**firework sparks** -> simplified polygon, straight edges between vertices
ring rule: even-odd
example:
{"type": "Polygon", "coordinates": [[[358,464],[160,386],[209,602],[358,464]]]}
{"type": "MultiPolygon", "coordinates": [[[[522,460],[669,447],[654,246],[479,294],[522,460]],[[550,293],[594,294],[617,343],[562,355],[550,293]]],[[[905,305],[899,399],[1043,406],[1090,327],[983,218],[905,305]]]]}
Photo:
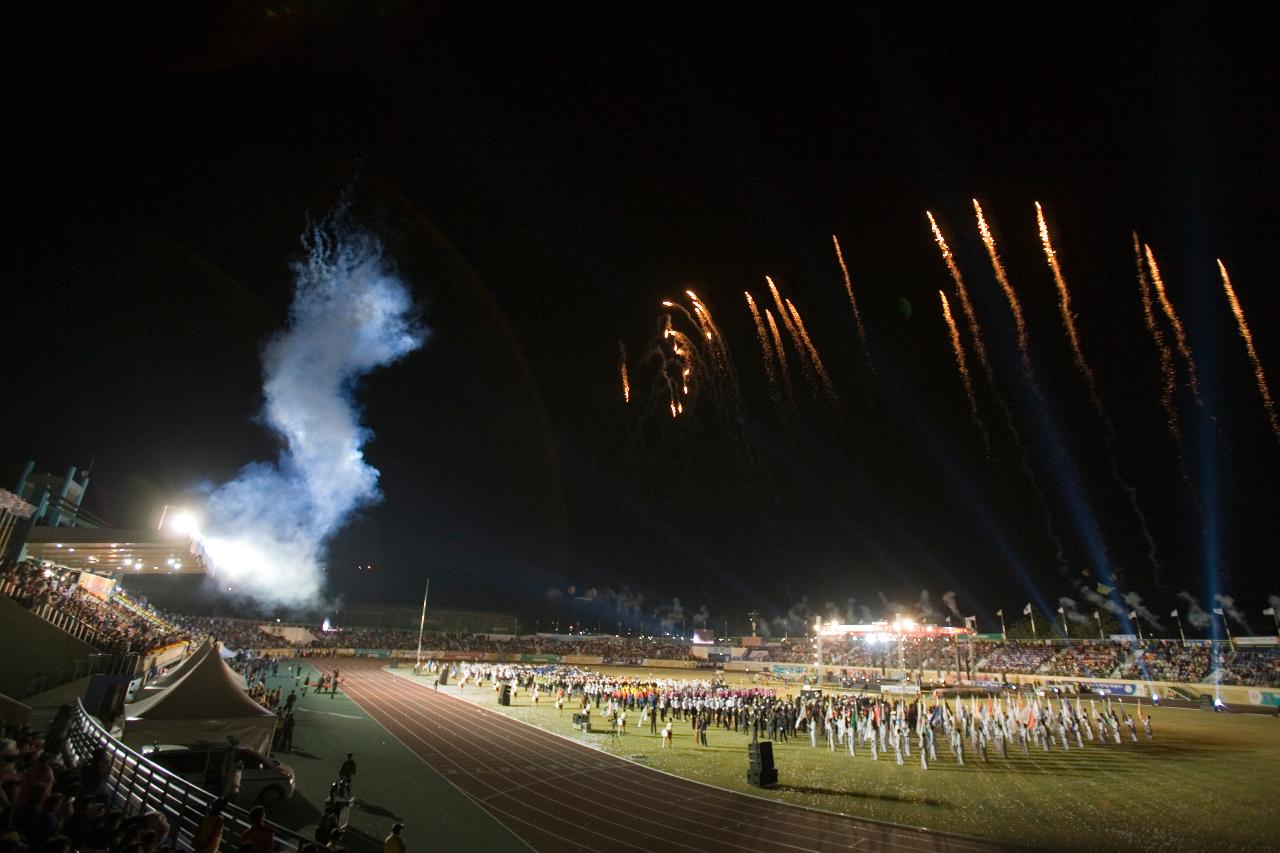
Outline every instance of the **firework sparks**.
{"type": "Polygon", "coordinates": [[[806,378],[811,384],[816,385],[818,380],[799,332],[775,284],[771,278],[766,275],[765,280],[775,301],[782,324],[791,339],[806,378]]]}
{"type": "Polygon", "coordinates": [[[1107,425],[1110,431],[1114,432],[1111,422],[1104,409],[1097,391],[1095,376],[1084,356],[1071,307],[1071,297],[1052,243],[1040,202],[1035,202],[1040,240],[1059,295],[1059,310],[1070,345],[1074,363],[1086,381],[1089,397],[1095,411],[1107,425]]]}
{"type": "Polygon", "coordinates": [[[789,298],[785,303],[815,371],[819,378],[824,390],[833,403],[839,404],[833,385],[822,361],[808,333],[800,314],[789,298]]]}
{"type": "Polygon", "coordinates": [[[926,211],[933,235],[956,288],[969,328],[975,353],[983,369],[988,387],[1001,410],[1007,426],[1019,454],[1020,466],[1037,499],[1046,533],[1054,547],[1056,560],[1062,573],[1067,574],[1069,570],[1062,541],[1058,535],[1042,489],[1031,465],[1029,451],[1018,429],[1011,410],[998,389],[982,336],[981,328],[971,302],[960,271],[952,253],[935,219],[930,212],[926,211]]]}
{"type": "Polygon", "coordinates": [[[1173,365],[1172,353],[1166,342],[1155,316],[1153,305],[1151,288],[1138,236],[1134,233],[1133,242],[1138,280],[1142,302],[1144,322],[1156,346],[1159,355],[1162,384],[1160,404],[1165,413],[1167,425],[1180,448],[1182,441],[1178,412],[1172,403],[1176,385],[1176,376],[1173,365]]]}
{"type": "Polygon", "coordinates": [[[631,401],[631,391],[628,373],[626,348],[624,342],[619,339],[620,365],[620,376],[624,402],[629,404],[631,401]]]}
{"type": "Polygon", "coordinates": [[[990,384],[994,387],[993,372],[989,362],[979,323],[962,276],[951,251],[931,212],[925,211],[934,236],[957,291],[973,342],[974,350],[990,384]]]}
{"type": "Polygon", "coordinates": [[[991,453],[989,433],[979,413],[976,398],[967,364],[967,359],[963,348],[959,331],[951,312],[949,302],[944,292],[939,290],[943,313],[948,329],[961,379],[970,407],[971,417],[982,438],[986,454],[990,459],[991,453]]]}
{"type": "Polygon", "coordinates": [[[1037,226],[1042,245],[1059,297],[1059,310],[1071,349],[1074,364],[1085,381],[1091,406],[1104,426],[1109,466],[1114,480],[1126,495],[1137,520],[1147,548],[1147,556],[1153,570],[1156,584],[1163,587],[1159,577],[1163,567],[1158,557],[1156,545],[1147,517],[1141,505],[1137,488],[1123,477],[1115,449],[1116,431],[1112,420],[1104,407],[1097,389],[1095,376],[1084,355],[1071,309],[1071,296],[1052,243],[1042,206],[1036,201],[1037,226]]]}
{"type": "Polygon", "coordinates": [[[1271,428],[1276,437],[1280,440],[1280,423],[1261,363],[1255,348],[1251,331],[1248,325],[1242,308],[1230,282],[1229,276],[1224,264],[1218,259],[1218,264],[1225,292],[1252,365],[1256,381],[1271,428]]]}
{"type": "Polygon", "coordinates": [[[1188,382],[1197,404],[1203,408],[1203,401],[1201,394],[1196,364],[1187,340],[1185,329],[1167,294],[1163,280],[1150,247],[1144,244],[1143,249],[1155,293],[1165,315],[1173,328],[1176,347],[1188,369],[1188,382]]]}
{"type": "Polygon", "coordinates": [[[858,332],[861,348],[869,368],[874,372],[874,367],[870,359],[865,330],[853,289],[850,276],[842,252],[841,247],[836,236],[832,235],[833,243],[836,255],[842,274],[858,332]]]}
{"type": "Polygon", "coordinates": [[[993,237],[978,200],[973,198],[972,202],[975,211],[982,241],[986,249],[998,283],[1004,293],[1014,319],[1016,338],[1023,370],[1028,382],[1037,396],[1041,396],[1030,361],[1027,327],[1020,303],[1001,260],[993,237]]]}
{"type": "Polygon", "coordinates": [[[793,391],[790,378],[788,363],[779,329],[772,313],[769,309],[765,309],[765,318],[770,331],[779,366],[779,372],[782,377],[784,386],[789,400],[793,400],[793,391]]]}
{"type": "Polygon", "coordinates": [[[753,319],[761,349],[768,379],[772,390],[776,389],[777,377],[772,346],[761,315],[753,297],[749,292],[744,292],[747,304],[753,319]]]}

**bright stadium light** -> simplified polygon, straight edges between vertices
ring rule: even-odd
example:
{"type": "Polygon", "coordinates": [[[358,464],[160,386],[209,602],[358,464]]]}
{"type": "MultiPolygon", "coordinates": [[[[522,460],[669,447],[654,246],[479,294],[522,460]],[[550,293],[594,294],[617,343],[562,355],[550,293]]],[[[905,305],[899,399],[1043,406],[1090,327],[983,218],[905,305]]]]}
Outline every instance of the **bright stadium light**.
{"type": "Polygon", "coordinates": [[[186,536],[197,536],[199,532],[199,526],[196,517],[191,511],[170,505],[164,505],[158,526],[159,529],[167,529],[186,536]]]}

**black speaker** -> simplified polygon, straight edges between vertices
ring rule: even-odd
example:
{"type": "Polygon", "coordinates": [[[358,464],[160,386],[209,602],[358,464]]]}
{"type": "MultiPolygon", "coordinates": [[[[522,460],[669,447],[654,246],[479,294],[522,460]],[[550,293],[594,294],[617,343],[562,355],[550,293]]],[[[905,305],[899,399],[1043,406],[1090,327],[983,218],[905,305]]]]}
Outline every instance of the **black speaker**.
{"type": "Polygon", "coordinates": [[[499,697],[499,705],[508,706],[511,704],[511,686],[508,684],[502,684],[501,691],[499,697]]]}
{"type": "Polygon", "coordinates": [[[449,671],[447,667],[442,666],[438,672],[438,681],[439,685],[447,685],[448,681],[448,675],[449,671]]]}
{"type": "Polygon", "coordinates": [[[1215,710],[1214,706],[1213,697],[1206,695],[1201,695],[1200,700],[1200,709],[1204,711],[1209,711],[1211,712],[1215,710]]]}
{"type": "Polygon", "coordinates": [[[747,779],[748,783],[754,786],[761,787],[769,787],[778,784],[778,775],[776,769],[762,770],[753,768],[748,770],[747,779]]]}
{"type": "Polygon", "coordinates": [[[772,741],[761,741],[748,744],[749,765],[752,770],[772,771],[774,767],[772,741]]]}

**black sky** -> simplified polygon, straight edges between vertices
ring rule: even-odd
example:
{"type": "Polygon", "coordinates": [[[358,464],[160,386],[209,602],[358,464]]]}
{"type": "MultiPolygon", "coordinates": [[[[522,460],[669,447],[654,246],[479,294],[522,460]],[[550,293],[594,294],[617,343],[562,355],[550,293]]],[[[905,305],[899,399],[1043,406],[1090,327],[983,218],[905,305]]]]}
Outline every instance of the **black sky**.
{"type": "Polygon", "coordinates": [[[330,586],[349,600],[413,601],[428,574],[440,604],[510,608],[532,618],[555,612],[546,590],[630,589],[652,610],[673,598],[739,625],[748,607],[779,614],[795,603],[913,601],[921,589],[959,591],[965,611],[1018,607],[1036,588],[1047,602],[1099,574],[1060,483],[1073,470],[1122,579],[1166,612],[1177,590],[1224,591],[1250,603],[1279,590],[1274,559],[1275,484],[1280,458],[1216,276],[1215,257],[1226,261],[1273,379],[1280,374],[1274,263],[1277,34],[1265,7],[1171,4],[990,10],[833,6],[526,6],[268,2],[123,13],[109,3],[13,23],[8,266],[3,296],[6,415],[0,472],[11,481],[26,457],[50,471],[95,460],[89,507],[122,526],[277,451],[259,424],[261,345],[284,322],[302,227],[354,180],[360,216],[383,236],[420,303],[433,337],[421,351],[370,378],[359,394],[385,501],[363,512],[331,543],[330,586]],[[742,385],[742,422],[703,407],[679,423],[620,404],[616,341],[637,356],[652,339],[663,300],[691,286],[707,301],[731,345],[742,385]],[[1001,388],[1028,443],[1071,569],[1061,573],[995,401],[976,377],[997,460],[984,463],[937,307],[937,289],[952,290],[923,215],[938,215],[971,285],[1001,388]],[[742,290],[760,293],[769,273],[803,313],[842,398],[838,419],[805,393],[786,415],[770,401],[742,290]],[[1133,229],[1152,245],[1190,334],[1205,388],[1205,409],[1179,388],[1190,489],[1158,408],[1158,357],[1143,328],[1130,244],[1133,229]],[[1109,473],[1105,436],[1072,366],[1034,227],[1034,200],[1045,204],[1072,290],[1084,344],[1117,429],[1117,461],[1139,490],[1164,570],[1157,578],[1126,500],[1109,473]],[[1009,316],[977,238],[968,199],[982,199],[1027,312],[1033,358],[1065,456],[1057,451],[1021,374],[1009,316]],[[863,311],[876,374],[864,363],[829,241],[840,236],[863,311]]]}

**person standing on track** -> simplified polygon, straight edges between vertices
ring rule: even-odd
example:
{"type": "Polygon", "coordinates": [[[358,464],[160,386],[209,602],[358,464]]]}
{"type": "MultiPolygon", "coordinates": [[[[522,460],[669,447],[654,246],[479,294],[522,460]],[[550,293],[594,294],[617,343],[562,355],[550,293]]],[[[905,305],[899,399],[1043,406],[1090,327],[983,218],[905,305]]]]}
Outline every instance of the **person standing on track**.
{"type": "Polygon", "coordinates": [[[345,783],[348,797],[352,795],[352,781],[357,769],[353,753],[348,753],[346,759],[340,767],[338,774],[339,780],[345,783]]]}
{"type": "Polygon", "coordinates": [[[281,751],[291,752],[293,744],[293,738],[296,722],[292,711],[287,712],[282,725],[280,747],[281,751]]]}
{"type": "Polygon", "coordinates": [[[397,823],[392,826],[391,832],[384,841],[384,853],[406,853],[406,846],[400,834],[405,826],[401,823],[397,823]]]}

